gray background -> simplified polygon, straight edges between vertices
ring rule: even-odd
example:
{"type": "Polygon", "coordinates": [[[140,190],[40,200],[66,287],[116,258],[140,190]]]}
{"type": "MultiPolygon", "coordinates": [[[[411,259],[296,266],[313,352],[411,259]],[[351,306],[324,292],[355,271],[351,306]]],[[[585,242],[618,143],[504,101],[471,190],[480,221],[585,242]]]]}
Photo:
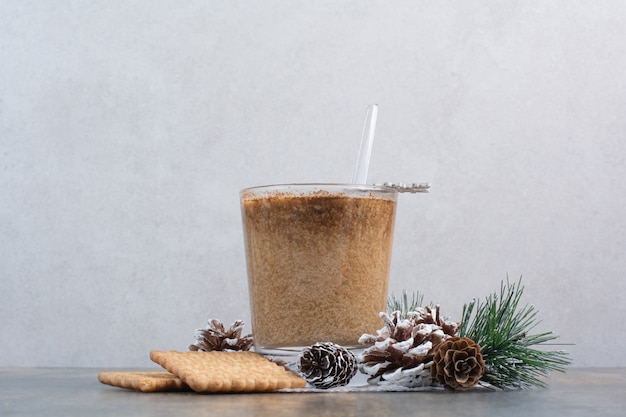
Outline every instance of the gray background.
{"type": "Polygon", "coordinates": [[[268,182],[350,182],[367,105],[378,102],[380,110],[369,181],[432,182],[430,194],[400,196],[389,291],[421,290],[448,315],[458,320],[464,303],[498,289],[502,279],[523,277],[526,302],[534,304],[543,320],[538,330],[554,330],[578,366],[625,366],[624,247],[626,227],[622,209],[626,202],[626,2],[605,0],[453,1],[45,1],[5,0],[0,3],[0,366],[146,366],[150,349],[185,349],[209,317],[250,320],[238,194],[241,188],[268,182]]]}

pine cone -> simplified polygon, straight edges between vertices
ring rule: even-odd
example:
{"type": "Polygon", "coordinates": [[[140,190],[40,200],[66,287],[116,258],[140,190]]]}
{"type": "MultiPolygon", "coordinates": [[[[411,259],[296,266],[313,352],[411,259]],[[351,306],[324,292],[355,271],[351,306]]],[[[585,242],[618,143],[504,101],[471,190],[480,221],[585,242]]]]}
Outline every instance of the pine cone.
{"type": "Polygon", "coordinates": [[[298,359],[297,365],[298,369],[309,383],[320,389],[326,389],[346,385],[355,374],[357,370],[357,366],[356,359],[353,353],[339,345],[328,342],[317,343],[302,351],[298,359]]]}
{"type": "Polygon", "coordinates": [[[252,335],[241,336],[242,330],[244,326],[244,322],[240,320],[234,322],[227,331],[221,321],[214,319],[210,319],[206,328],[196,330],[195,336],[197,343],[189,346],[189,351],[246,351],[251,349],[253,341],[252,335]]]}
{"type": "Polygon", "coordinates": [[[453,337],[448,339],[439,345],[434,356],[434,362],[430,369],[432,378],[435,379],[447,389],[456,390],[466,390],[477,384],[482,376],[484,371],[484,362],[480,350],[480,346],[468,338],[453,337]]]}
{"type": "Polygon", "coordinates": [[[377,335],[363,334],[359,340],[360,344],[371,345],[358,357],[359,369],[362,373],[369,375],[368,382],[372,383],[401,385],[411,387],[427,386],[432,384],[430,370],[435,348],[446,339],[455,335],[458,329],[458,324],[444,321],[439,314],[439,305],[433,310],[428,306],[419,308],[412,312],[408,313],[406,318],[402,320],[400,311],[396,311],[391,314],[379,313],[385,324],[383,328],[377,331],[377,335]]]}
{"type": "Polygon", "coordinates": [[[439,326],[446,335],[455,336],[458,332],[459,324],[455,322],[447,321],[440,315],[440,306],[436,304],[434,312],[430,306],[420,307],[414,311],[407,314],[408,317],[412,317],[416,324],[422,323],[429,324],[434,324],[439,326]]]}

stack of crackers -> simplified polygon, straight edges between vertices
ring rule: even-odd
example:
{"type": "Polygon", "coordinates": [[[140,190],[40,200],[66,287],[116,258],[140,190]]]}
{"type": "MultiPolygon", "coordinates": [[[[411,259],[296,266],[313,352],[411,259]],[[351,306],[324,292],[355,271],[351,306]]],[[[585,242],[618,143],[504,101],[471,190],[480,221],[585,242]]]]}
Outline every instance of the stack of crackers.
{"type": "Polygon", "coordinates": [[[254,352],[246,351],[213,351],[209,352],[197,351],[164,351],[152,350],[150,354],[150,359],[168,371],[138,372],[101,372],[98,376],[99,381],[105,384],[145,392],[180,391],[191,390],[202,393],[231,392],[268,392],[286,388],[305,388],[306,381],[287,369],[254,352]]]}

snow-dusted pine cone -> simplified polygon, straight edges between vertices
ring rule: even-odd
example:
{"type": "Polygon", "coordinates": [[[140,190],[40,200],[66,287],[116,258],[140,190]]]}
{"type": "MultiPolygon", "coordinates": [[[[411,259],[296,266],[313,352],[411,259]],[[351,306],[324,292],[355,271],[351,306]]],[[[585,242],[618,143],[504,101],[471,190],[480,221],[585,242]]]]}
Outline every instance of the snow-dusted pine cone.
{"type": "Polygon", "coordinates": [[[360,344],[369,345],[358,358],[359,370],[368,376],[368,382],[374,384],[391,384],[412,387],[428,386],[433,384],[430,369],[433,359],[435,348],[446,339],[455,335],[458,331],[458,324],[451,322],[447,322],[440,317],[438,305],[433,312],[431,307],[421,307],[407,314],[406,318],[402,318],[399,310],[390,314],[384,313],[379,313],[385,325],[375,335],[363,334],[359,340],[360,344]]]}
{"type": "Polygon", "coordinates": [[[317,343],[303,350],[298,358],[297,367],[306,381],[320,389],[327,389],[348,384],[351,378],[356,374],[357,368],[356,358],[353,353],[341,346],[330,342],[317,343]]]}
{"type": "Polygon", "coordinates": [[[197,343],[189,346],[189,351],[246,351],[251,349],[253,341],[252,334],[241,336],[242,330],[244,326],[244,322],[240,320],[235,321],[227,331],[221,321],[217,319],[209,319],[208,326],[202,329],[198,329],[195,336],[197,343]]]}
{"type": "Polygon", "coordinates": [[[415,311],[407,313],[407,317],[410,318],[417,324],[421,323],[438,325],[446,335],[454,336],[458,333],[459,325],[457,322],[447,321],[440,315],[440,306],[436,305],[434,311],[430,306],[418,307],[415,311]]]}

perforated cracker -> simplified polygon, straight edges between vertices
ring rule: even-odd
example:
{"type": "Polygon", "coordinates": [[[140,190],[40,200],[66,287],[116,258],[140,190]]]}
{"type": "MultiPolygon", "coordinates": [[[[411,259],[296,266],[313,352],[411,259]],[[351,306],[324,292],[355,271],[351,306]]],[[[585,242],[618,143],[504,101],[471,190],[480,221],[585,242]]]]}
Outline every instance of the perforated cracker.
{"type": "Polygon", "coordinates": [[[129,372],[107,371],[98,373],[98,379],[101,383],[118,387],[145,392],[180,391],[189,390],[189,387],[184,384],[179,378],[168,372],[157,371],[151,372],[129,372]]]}
{"type": "Polygon", "coordinates": [[[266,392],[284,388],[302,388],[306,385],[306,381],[295,374],[256,353],[247,351],[228,352],[218,351],[205,352],[193,351],[186,352],[170,351],[155,351],[150,352],[151,359],[179,378],[196,392],[266,392]]]}

